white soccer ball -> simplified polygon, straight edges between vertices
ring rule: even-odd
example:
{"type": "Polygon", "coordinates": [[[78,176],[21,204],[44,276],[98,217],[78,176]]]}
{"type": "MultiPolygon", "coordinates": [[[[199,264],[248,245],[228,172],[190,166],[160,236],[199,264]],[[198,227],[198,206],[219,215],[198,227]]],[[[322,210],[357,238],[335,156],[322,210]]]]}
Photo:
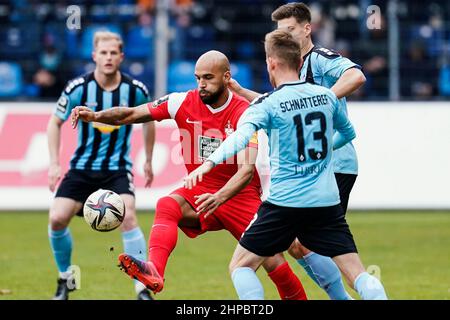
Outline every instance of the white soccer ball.
{"type": "Polygon", "coordinates": [[[84,218],[87,223],[95,230],[103,232],[114,230],[123,222],[125,215],[125,206],[121,197],[116,193],[109,190],[99,189],[90,195],[86,201],[83,208],[84,218]]]}

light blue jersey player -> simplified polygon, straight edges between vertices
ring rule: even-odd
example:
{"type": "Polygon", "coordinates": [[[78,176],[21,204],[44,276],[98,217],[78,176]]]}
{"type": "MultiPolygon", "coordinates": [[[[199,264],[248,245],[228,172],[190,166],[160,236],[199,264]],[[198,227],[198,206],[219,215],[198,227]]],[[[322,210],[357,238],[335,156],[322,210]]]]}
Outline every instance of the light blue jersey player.
{"type": "MultiPolygon", "coordinates": [[[[299,74],[301,80],[309,83],[323,86],[331,89],[339,99],[339,105],[347,115],[346,97],[359,88],[365,82],[365,78],[359,66],[348,59],[331,50],[314,45],[311,38],[311,12],[305,4],[300,2],[295,2],[282,5],[272,13],[272,20],[276,22],[278,29],[288,31],[300,45],[303,59],[303,64],[299,74]]],[[[339,270],[332,260],[314,253],[299,244],[290,248],[289,252],[305,270],[316,283],[325,290],[331,299],[352,299],[345,290],[342,283],[339,270]]],[[[334,152],[332,162],[339,191],[341,205],[345,214],[347,210],[350,193],[357,178],[358,168],[357,156],[353,144],[350,142],[334,152]]],[[[249,100],[253,100],[258,94],[248,89],[243,88],[236,82],[231,82],[231,88],[249,100]]]]}
{"type": "Polygon", "coordinates": [[[298,81],[283,84],[270,94],[266,94],[255,100],[246,111],[241,119],[238,133],[232,139],[228,138],[221,148],[226,152],[215,153],[208,159],[216,165],[233,155],[237,148],[244,148],[256,130],[265,129],[269,137],[271,176],[270,194],[267,200],[279,206],[300,208],[333,206],[340,203],[339,194],[331,162],[333,148],[338,148],[355,137],[355,132],[345,113],[339,105],[338,100],[332,91],[326,88],[298,81]],[[338,130],[334,137],[334,129],[338,130]]]}
{"type": "MultiPolygon", "coordinates": [[[[131,108],[149,101],[148,93],[144,84],[120,72],[120,66],[124,57],[122,39],[118,34],[100,31],[94,34],[93,59],[96,66],[94,71],[68,82],[58,101],[55,111],[49,119],[47,132],[50,160],[48,178],[50,191],[56,191],[49,213],[48,237],[53,256],[58,270],[57,288],[53,300],[68,300],[70,291],[76,288],[72,282],[74,278],[71,272],[73,242],[69,226],[72,217],[76,215],[83,216],[83,205],[90,194],[101,188],[113,191],[120,195],[125,205],[126,215],[120,227],[124,250],[137,257],[145,258],[147,250],[145,238],[138,224],[135,207],[134,185],[132,171],[132,163],[130,157],[132,126],[108,126],[97,123],[93,124],[81,123],[78,132],[78,142],[77,147],[71,159],[69,169],[58,185],[62,173],[59,158],[62,126],[75,106],[84,105],[97,111],[121,105],[131,108]]],[[[151,164],[154,141],[154,124],[143,126],[144,144],[146,158],[144,167],[146,186],[150,186],[153,174],[151,164]]],[[[152,299],[150,292],[136,280],[135,289],[139,299],[146,300],[152,299]]]]}
{"type": "MultiPolygon", "coordinates": [[[[362,68],[348,59],[333,51],[322,47],[314,46],[303,58],[303,65],[300,72],[300,79],[312,84],[317,84],[329,88],[333,87],[345,71],[354,68],[362,68]]],[[[333,156],[334,173],[358,175],[358,164],[356,152],[352,143],[350,142],[335,152],[333,156]]],[[[338,101],[340,107],[347,115],[347,108],[346,97],[342,97],[338,101]]],[[[347,207],[348,195],[345,201],[345,211],[347,207]]]]}
{"type": "Polygon", "coordinates": [[[185,179],[185,187],[191,188],[216,165],[224,161],[245,147],[255,131],[266,128],[269,138],[271,173],[271,193],[267,200],[261,205],[253,221],[241,237],[230,265],[230,271],[238,296],[242,299],[264,299],[264,290],[255,272],[266,257],[287,250],[296,239],[319,256],[332,258],[347,280],[363,299],[388,299],[380,281],[366,272],[357,252],[356,246],[339,200],[339,193],[331,164],[333,149],[338,149],[355,137],[355,132],[344,111],[340,107],[336,97],[332,91],[326,88],[298,81],[298,67],[302,60],[299,44],[290,33],[282,30],[276,30],[266,35],[265,44],[267,68],[272,85],[277,88],[274,92],[262,96],[255,101],[241,118],[237,131],[228,137],[208,159],[185,179]],[[333,137],[335,128],[338,133],[333,137]]]}

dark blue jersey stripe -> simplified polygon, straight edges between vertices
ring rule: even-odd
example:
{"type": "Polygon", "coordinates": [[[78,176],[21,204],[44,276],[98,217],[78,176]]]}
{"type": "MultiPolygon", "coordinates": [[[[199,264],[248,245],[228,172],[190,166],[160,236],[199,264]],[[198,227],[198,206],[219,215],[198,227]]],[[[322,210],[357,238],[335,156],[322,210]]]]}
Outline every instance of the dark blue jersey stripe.
{"type": "MultiPolygon", "coordinates": [[[[121,152],[119,160],[119,169],[125,169],[127,164],[126,161],[125,157],[127,153],[129,146],[129,142],[132,126],[127,124],[125,134],[122,144],[121,152]]],[[[137,88],[134,86],[130,85],[129,92],[129,107],[133,107],[135,106],[136,96],[136,92],[137,88]]]]}
{"type": "MultiPolygon", "coordinates": [[[[81,121],[80,121],[78,130],[81,130],[81,137],[77,148],[71,161],[70,166],[71,168],[75,168],[78,161],[85,151],[88,137],[88,123],[81,121]]],[[[86,100],[87,96],[87,89],[88,81],[84,81],[83,86],[81,100],[81,104],[84,104],[86,100]]]]}
{"type": "MultiPolygon", "coordinates": [[[[130,169],[132,164],[129,156],[132,125],[122,126],[111,131],[105,126],[105,128],[100,124],[93,125],[92,123],[87,123],[80,121],[79,125],[78,140],[78,146],[72,158],[70,165],[72,169],[103,171],[126,169],[130,169]]],[[[111,92],[103,90],[96,81],[93,72],[84,76],[84,81],[82,89],[80,105],[86,105],[96,111],[107,109],[111,107],[120,106],[134,107],[136,103],[142,103],[143,97],[137,91],[138,86],[144,93],[147,98],[146,89],[143,85],[124,74],[121,74],[121,82],[117,88],[111,92]]]]}
{"type": "MultiPolygon", "coordinates": [[[[92,164],[93,162],[96,158],[98,154],[99,148],[101,141],[102,137],[102,133],[96,128],[94,128],[94,137],[91,154],[90,155],[83,168],[88,170],[92,169],[92,164]]],[[[95,111],[101,111],[103,108],[103,90],[96,84],[96,101],[97,105],[95,107],[95,111]]]]}
{"type": "MultiPolygon", "coordinates": [[[[101,164],[101,170],[109,170],[109,165],[111,160],[111,156],[112,156],[115,149],[116,141],[117,143],[118,134],[120,129],[115,129],[110,135],[109,143],[108,148],[106,152],[105,158],[103,160],[101,164]]],[[[119,90],[115,90],[112,95],[112,106],[114,107],[119,106],[120,100],[120,92],[119,90]]],[[[122,83],[121,86],[123,85],[122,83]]]]}

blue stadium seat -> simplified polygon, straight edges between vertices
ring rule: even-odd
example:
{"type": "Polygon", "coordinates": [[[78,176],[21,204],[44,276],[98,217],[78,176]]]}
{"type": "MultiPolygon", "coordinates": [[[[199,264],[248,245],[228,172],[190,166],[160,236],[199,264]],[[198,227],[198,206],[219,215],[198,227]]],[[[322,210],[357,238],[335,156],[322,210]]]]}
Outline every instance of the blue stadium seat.
{"type": "Polygon", "coordinates": [[[93,50],[93,39],[95,32],[100,31],[109,31],[117,33],[121,35],[122,35],[121,29],[116,25],[91,25],[87,27],[86,28],[83,32],[81,40],[81,50],[80,54],[83,59],[89,59],[91,58],[91,54],[93,50]]]}
{"type": "Polygon", "coordinates": [[[439,73],[439,79],[438,84],[439,82],[439,91],[442,96],[450,97],[450,65],[443,65],[439,73]]]}
{"type": "Polygon", "coordinates": [[[154,46],[153,29],[150,27],[135,26],[130,29],[127,34],[125,41],[125,54],[127,58],[144,58],[153,59],[154,55],[154,46]]]}
{"type": "Polygon", "coordinates": [[[22,91],[23,84],[22,81],[22,70],[19,64],[14,63],[4,62],[0,62],[0,97],[13,97],[19,95],[22,91]]]}
{"type": "Polygon", "coordinates": [[[69,28],[64,28],[65,30],[65,55],[70,58],[79,58],[79,39],[80,31],[76,29],[72,30],[67,29],[69,28]]]}
{"type": "Polygon", "coordinates": [[[424,43],[427,52],[430,57],[437,57],[440,53],[445,40],[445,33],[443,29],[437,29],[432,27],[428,25],[413,25],[409,30],[410,43],[421,41],[424,43]]]}
{"type": "Polygon", "coordinates": [[[178,92],[187,91],[193,89],[197,87],[197,83],[194,74],[195,66],[195,62],[191,61],[174,61],[169,64],[168,70],[168,81],[167,88],[168,92],[178,92]]]}
{"type": "Polygon", "coordinates": [[[235,63],[231,63],[231,73],[233,78],[237,80],[240,84],[242,86],[246,88],[250,88],[250,90],[253,86],[253,79],[251,67],[247,64],[242,62],[237,62],[235,63]]]}
{"type": "Polygon", "coordinates": [[[127,60],[123,65],[122,70],[129,75],[134,78],[144,83],[147,87],[150,92],[153,88],[154,78],[154,70],[153,66],[148,63],[137,61],[131,61],[127,60]]]}
{"type": "Polygon", "coordinates": [[[73,64],[71,78],[79,77],[81,75],[85,75],[83,74],[89,73],[95,70],[95,63],[92,61],[82,61],[78,62],[74,62],[73,64]]]}
{"type": "Polygon", "coordinates": [[[1,56],[9,58],[18,58],[27,57],[35,54],[39,49],[40,43],[35,39],[39,39],[40,35],[39,30],[41,29],[33,23],[29,24],[25,24],[13,25],[5,27],[2,26],[0,29],[0,40],[1,56]]]}
{"type": "Polygon", "coordinates": [[[239,59],[244,60],[251,59],[255,57],[256,49],[255,51],[255,46],[254,42],[248,41],[242,41],[244,42],[239,42],[237,46],[237,55],[239,59]]]}
{"type": "Polygon", "coordinates": [[[185,30],[184,41],[184,48],[186,55],[187,59],[198,59],[198,57],[207,51],[211,50],[216,49],[215,40],[215,34],[213,28],[206,26],[198,25],[194,25],[185,30]]]}

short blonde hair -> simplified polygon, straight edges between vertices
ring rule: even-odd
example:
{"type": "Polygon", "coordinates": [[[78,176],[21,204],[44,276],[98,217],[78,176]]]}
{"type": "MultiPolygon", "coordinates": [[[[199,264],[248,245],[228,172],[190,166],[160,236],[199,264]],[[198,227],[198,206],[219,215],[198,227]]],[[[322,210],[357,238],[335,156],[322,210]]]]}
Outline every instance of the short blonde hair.
{"type": "Polygon", "coordinates": [[[265,49],[267,57],[276,57],[282,60],[290,69],[297,70],[301,67],[302,63],[301,48],[299,44],[293,37],[289,32],[282,30],[278,29],[269,33],[265,37],[265,49]]]}
{"type": "Polygon", "coordinates": [[[120,51],[122,52],[123,50],[123,41],[120,35],[119,34],[108,31],[96,31],[94,35],[93,43],[94,47],[94,51],[96,49],[99,41],[116,40],[118,41],[120,51]]]}

